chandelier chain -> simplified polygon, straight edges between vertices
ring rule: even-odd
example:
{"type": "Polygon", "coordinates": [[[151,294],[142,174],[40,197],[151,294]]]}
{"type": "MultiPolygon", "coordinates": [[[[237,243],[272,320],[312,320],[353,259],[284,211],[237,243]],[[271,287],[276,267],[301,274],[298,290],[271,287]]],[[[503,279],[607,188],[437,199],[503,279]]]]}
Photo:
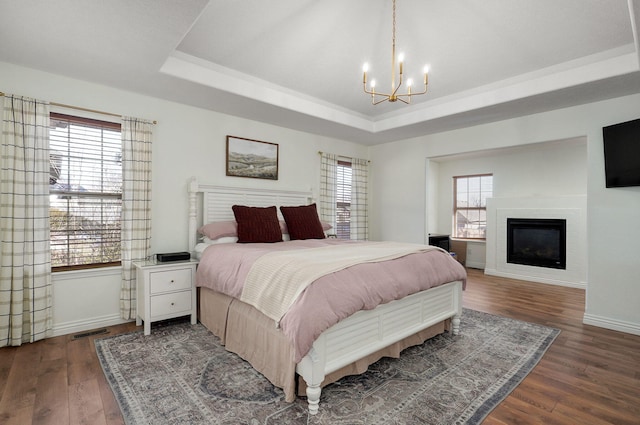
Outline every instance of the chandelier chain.
{"type": "Polygon", "coordinates": [[[396,0],[393,0],[393,11],[392,30],[392,43],[393,49],[395,52],[396,38],[396,0]]]}

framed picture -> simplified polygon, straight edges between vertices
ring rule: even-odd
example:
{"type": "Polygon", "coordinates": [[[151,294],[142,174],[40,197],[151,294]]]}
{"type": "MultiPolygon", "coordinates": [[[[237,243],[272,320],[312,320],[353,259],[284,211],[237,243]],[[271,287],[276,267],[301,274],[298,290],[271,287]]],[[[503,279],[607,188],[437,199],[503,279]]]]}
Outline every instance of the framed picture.
{"type": "Polygon", "coordinates": [[[245,177],[278,180],[278,168],[279,148],[278,144],[243,138],[228,135],[226,146],[226,176],[245,177]]]}

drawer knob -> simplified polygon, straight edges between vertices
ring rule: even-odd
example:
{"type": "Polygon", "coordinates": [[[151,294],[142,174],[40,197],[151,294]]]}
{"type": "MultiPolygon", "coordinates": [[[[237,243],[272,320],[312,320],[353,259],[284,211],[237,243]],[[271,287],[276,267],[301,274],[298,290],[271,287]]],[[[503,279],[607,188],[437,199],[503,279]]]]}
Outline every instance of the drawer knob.
{"type": "Polygon", "coordinates": [[[174,306],[176,304],[173,302],[171,302],[171,306],[174,306]]]}
{"type": "Polygon", "coordinates": [[[173,278],[170,282],[170,283],[174,283],[174,282],[173,278]]]}

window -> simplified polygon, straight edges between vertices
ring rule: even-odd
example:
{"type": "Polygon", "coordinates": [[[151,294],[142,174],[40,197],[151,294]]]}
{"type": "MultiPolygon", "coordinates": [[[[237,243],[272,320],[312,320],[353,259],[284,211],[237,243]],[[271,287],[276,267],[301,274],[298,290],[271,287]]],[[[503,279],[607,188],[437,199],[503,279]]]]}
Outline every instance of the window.
{"type": "Polygon", "coordinates": [[[367,195],[368,181],[368,161],[364,159],[340,157],[333,154],[321,153],[319,216],[333,225],[333,232],[338,238],[356,240],[368,240],[368,199],[367,195]]]}
{"type": "Polygon", "coordinates": [[[122,146],[120,124],[51,113],[50,140],[50,213],[52,270],[57,271],[90,267],[117,265],[121,260],[120,232],[122,189],[122,146]]]}
{"type": "Polygon", "coordinates": [[[352,168],[350,162],[338,161],[336,171],[337,176],[336,189],[336,226],[335,233],[338,239],[351,239],[351,233],[350,229],[352,178],[352,168]]]}
{"type": "Polygon", "coordinates": [[[493,189],[493,178],[492,174],[476,175],[460,176],[454,177],[454,200],[453,223],[453,238],[476,239],[486,239],[486,203],[488,198],[492,197],[493,189]]]}

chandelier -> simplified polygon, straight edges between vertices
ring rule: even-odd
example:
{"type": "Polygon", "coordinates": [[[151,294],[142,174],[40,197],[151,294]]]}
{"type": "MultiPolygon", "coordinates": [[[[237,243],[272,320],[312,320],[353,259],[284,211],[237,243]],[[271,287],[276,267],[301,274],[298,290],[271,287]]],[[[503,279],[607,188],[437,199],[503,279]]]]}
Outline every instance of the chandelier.
{"type": "Polygon", "coordinates": [[[410,79],[407,80],[407,91],[404,93],[398,93],[399,90],[403,83],[403,65],[404,57],[401,53],[397,58],[397,62],[399,67],[399,79],[397,85],[395,76],[396,66],[396,0],[393,0],[393,14],[392,37],[391,82],[391,89],[390,93],[375,92],[376,81],[372,80],[370,84],[370,90],[367,89],[367,79],[368,65],[366,62],[363,67],[363,86],[364,92],[371,95],[372,102],[373,106],[386,101],[395,102],[399,100],[407,104],[411,103],[411,96],[420,95],[427,93],[428,77],[428,66],[424,66],[424,77],[423,81],[424,87],[421,92],[411,92],[413,81],[410,79]],[[378,100],[376,96],[382,97],[378,100]]]}

